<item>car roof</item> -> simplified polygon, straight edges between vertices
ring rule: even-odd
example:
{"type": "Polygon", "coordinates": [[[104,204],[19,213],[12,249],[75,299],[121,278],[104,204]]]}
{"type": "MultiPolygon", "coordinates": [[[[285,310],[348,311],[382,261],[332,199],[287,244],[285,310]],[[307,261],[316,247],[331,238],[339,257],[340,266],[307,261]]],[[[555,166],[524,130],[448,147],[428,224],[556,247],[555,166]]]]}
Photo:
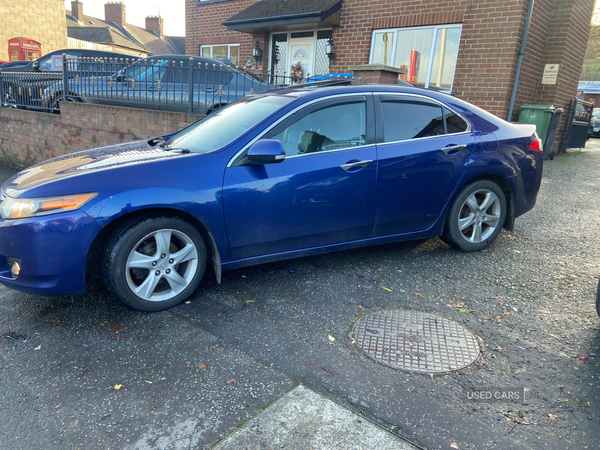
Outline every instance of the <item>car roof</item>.
{"type": "Polygon", "coordinates": [[[443,104],[469,119],[472,123],[476,124],[479,131],[492,132],[504,126],[511,126],[508,122],[474,105],[449,94],[419,87],[389,84],[360,84],[360,85],[344,83],[339,85],[325,86],[296,85],[291,87],[286,87],[259,93],[274,95],[285,95],[298,98],[302,103],[326,97],[348,94],[355,94],[382,93],[415,95],[432,99],[443,104]]]}

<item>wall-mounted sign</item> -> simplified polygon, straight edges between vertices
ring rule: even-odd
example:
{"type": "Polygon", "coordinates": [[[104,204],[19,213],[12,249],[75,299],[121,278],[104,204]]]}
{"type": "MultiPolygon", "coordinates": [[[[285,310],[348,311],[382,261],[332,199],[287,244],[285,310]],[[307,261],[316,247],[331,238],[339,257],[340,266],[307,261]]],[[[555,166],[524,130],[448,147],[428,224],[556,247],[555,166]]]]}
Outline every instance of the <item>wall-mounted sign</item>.
{"type": "Polygon", "coordinates": [[[559,64],[546,64],[544,70],[542,80],[542,85],[556,85],[559,70],[560,66],[559,64]]]}
{"type": "Polygon", "coordinates": [[[245,62],[245,66],[248,67],[252,67],[252,61],[251,59],[247,59],[245,62]]]}

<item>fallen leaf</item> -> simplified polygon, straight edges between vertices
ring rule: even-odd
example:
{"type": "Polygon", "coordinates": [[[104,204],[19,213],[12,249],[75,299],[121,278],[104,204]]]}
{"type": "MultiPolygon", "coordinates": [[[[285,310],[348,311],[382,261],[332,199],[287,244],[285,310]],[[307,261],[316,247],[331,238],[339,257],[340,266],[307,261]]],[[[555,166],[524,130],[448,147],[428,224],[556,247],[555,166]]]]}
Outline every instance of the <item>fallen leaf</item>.
{"type": "Polygon", "coordinates": [[[199,364],[198,366],[201,370],[205,370],[206,369],[206,365],[204,364],[199,364]]]}
{"type": "Polygon", "coordinates": [[[151,384],[154,382],[146,380],[145,381],[146,383],[151,384]]]}
{"type": "Polygon", "coordinates": [[[548,417],[550,421],[550,423],[554,425],[555,424],[557,419],[557,415],[554,415],[549,413],[548,416],[548,417]]]}
{"type": "Polygon", "coordinates": [[[328,336],[329,341],[334,342],[335,340],[335,338],[333,336],[329,335],[328,336]]]}
{"type": "Polygon", "coordinates": [[[58,408],[62,405],[60,404],[59,404],[54,407],[57,408],[58,408]]]}
{"type": "Polygon", "coordinates": [[[326,367],[322,367],[322,368],[326,373],[328,375],[334,377],[339,374],[334,372],[330,370],[325,368],[326,367]]]}
{"type": "Polygon", "coordinates": [[[246,300],[246,303],[253,303],[256,301],[254,300],[246,300]]]}
{"type": "Polygon", "coordinates": [[[231,383],[235,383],[237,381],[233,378],[232,378],[228,381],[231,383]]]}
{"type": "Polygon", "coordinates": [[[454,442],[451,442],[450,445],[451,448],[455,449],[459,449],[458,445],[454,442]]]}
{"type": "Polygon", "coordinates": [[[122,388],[124,386],[120,384],[116,384],[112,387],[116,390],[118,390],[122,388]]]}
{"type": "Polygon", "coordinates": [[[156,405],[152,405],[150,408],[150,410],[153,410],[157,408],[159,406],[155,404],[156,405]]]}
{"type": "Polygon", "coordinates": [[[41,345],[37,346],[39,347],[34,348],[34,350],[40,350],[41,349],[41,345]]]}
{"type": "Polygon", "coordinates": [[[388,288],[381,286],[381,288],[387,291],[392,292],[392,290],[388,288]]]}
{"type": "Polygon", "coordinates": [[[424,298],[424,295],[423,294],[419,292],[415,292],[414,294],[422,298],[424,298]]]}
{"type": "Polygon", "coordinates": [[[123,328],[123,326],[119,324],[115,324],[111,325],[111,328],[114,329],[119,329],[123,328]]]}
{"type": "Polygon", "coordinates": [[[192,303],[190,302],[192,301],[186,301],[183,303],[188,304],[192,303]]]}

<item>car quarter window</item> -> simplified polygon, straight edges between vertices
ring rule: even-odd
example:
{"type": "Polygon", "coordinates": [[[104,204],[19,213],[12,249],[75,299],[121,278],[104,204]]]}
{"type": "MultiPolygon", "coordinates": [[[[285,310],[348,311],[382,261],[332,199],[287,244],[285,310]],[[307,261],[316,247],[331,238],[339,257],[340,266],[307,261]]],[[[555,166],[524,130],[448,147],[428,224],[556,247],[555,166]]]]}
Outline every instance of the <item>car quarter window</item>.
{"type": "Polygon", "coordinates": [[[468,131],[468,123],[458,115],[444,107],[443,109],[447,127],[447,134],[455,133],[459,133],[463,132],[468,131]]]}
{"type": "Polygon", "coordinates": [[[364,100],[326,106],[312,110],[306,114],[294,115],[277,126],[263,137],[263,139],[274,139],[282,142],[287,156],[313,153],[343,149],[366,144],[366,104],[364,100]]]}
{"type": "Polygon", "coordinates": [[[381,97],[381,110],[383,118],[384,134],[384,142],[391,142],[463,132],[468,130],[468,125],[461,117],[444,107],[436,103],[416,98],[388,97],[381,97]]]}

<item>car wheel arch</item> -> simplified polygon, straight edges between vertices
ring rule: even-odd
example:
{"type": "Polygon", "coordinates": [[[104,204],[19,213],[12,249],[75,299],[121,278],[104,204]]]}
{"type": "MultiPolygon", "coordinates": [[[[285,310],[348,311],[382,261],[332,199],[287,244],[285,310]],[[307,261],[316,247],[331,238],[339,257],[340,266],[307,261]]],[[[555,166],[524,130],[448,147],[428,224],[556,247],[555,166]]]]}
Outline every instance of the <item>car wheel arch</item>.
{"type": "Polygon", "coordinates": [[[221,283],[221,275],[222,271],[221,262],[221,255],[214,237],[206,225],[195,217],[182,211],[165,208],[154,208],[152,209],[144,209],[138,210],[119,216],[103,227],[91,244],[86,257],[86,283],[90,283],[100,276],[103,256],[111,237],[134,222],[144,218],[156,218],[161,217],[180,218],[190,223],[198,230],[205,242],[207,253],[207,257],[212,265],[218,285],[221,283]]]}

